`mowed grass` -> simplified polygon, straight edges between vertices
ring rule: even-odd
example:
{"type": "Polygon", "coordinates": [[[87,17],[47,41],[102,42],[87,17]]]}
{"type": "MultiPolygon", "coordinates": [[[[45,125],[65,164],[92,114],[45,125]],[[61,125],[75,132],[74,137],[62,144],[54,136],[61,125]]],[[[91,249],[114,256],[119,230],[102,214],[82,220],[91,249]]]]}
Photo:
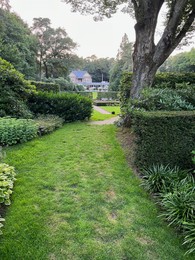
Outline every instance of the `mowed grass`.
{"type": "Polygon", "coordinates": [[[101,108],[111,113],[114,112],[115,112],[115,115],[119,115],[120,113],[120,106],[101,106],[101,108]]]}
{"type": "Polygon", "coordinates": [[[116,128],[112,125],[100,126],[90,125],[86,123],[75,123],[67,125],[51,134],[22,145],[18,145],[7,150],[6,162],[15,166],[18,173],[17,179],[12,197],[12,204],[7,210],[5,226],[3,230],[3,235],[0,240],[0,260],[40,260],[45,259],[56,260],[88,260],[120,260],[124,259],[133,260],[168,260],[195,259],[189,256],[184,257],[185,249],[178,235],[171,229],[158,217],[159,212],[156,206],[140,186],[140,181],[128,167],[124,154],[116,138],[116,128]]]}
{"type": "Polygon", "coordinates": [[[101,106],[101,108],[111,113],[114,112],[116,113],[114,114],[103,114],[95,110],[94,109],[92,115],[90,119],[92,121],[101,121],[105,120],[118,116],[120,113],[120,107],[118,106],[101,106]]]}

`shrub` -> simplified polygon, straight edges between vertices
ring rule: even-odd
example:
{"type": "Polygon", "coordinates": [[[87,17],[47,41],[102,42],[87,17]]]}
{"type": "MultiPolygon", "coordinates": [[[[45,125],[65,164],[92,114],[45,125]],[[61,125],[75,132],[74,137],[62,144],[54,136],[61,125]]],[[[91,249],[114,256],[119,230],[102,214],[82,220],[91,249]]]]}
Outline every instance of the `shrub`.
{"type": "Polygon", "coordinates": [[[83,120],[87,118],[90,118],[92,111],[92,101],[89,99],[85,97],[76,94],[64,93],[59,94],[61,93],[56,94],[52,93],[43,93],[39,92],[39,93],[32,95],[31,96],[28,103],[31,110],[35,115],[39,114],[43,114],[47,115],[49,114],[56,115],[62,118],[63,118],[64,122],[71,122],[79,120],[83,120]]]}
{"type": "Polygon", "coordinates": [[[11,145],[28,141],[37,136],[38,127],[33,121],[33,120],[22,119],[8,118],[0,118],[0,145],[11,145]]]}
{"type": "Polygon", "coordinates": [[[195,250],[195,222],[185,222],[183,223],[185,232],[184,244],[187,244],[189,246],[189,250],[185,253],[187,254],[190,254],[194,252],[195,250]]]}
{"type": "Polygon", "coordinates": [[[35,91],[35,86],[29,84],[29,82],[25,80],[23,75],[16,70],[14,68],[10,63],[0,58],[0,94],[1,92],[0,99],[0,116],[7,116],[7,115],[15,117],[20,117],[27,118],[31,117],[31,114],[26,104],[26,101],[29,95],[35,91]]]}
{"type": "MultiPolygon", "coordinates": [[[[0,202],[1,204],[10,205],[11,203],[10,197],[13,191],[13,185],[15,180],[15,175],[16,175],[14,167],[8,165],[4,163],[0,163],[0,202]]],[[[2,234],[1,228],[3,227],[2,221],[3,222],[5,221],[5,219],[0,217],[0,234],[2,234]]]]}
{"type": "Polygon", "coordinates": [[[182,172],[178,167],[173,167],[172,169],[169,165],[165,166],[161,165],[153,165],[148,168],[142,170],[141,172],[143,176],[143,180],[142,184],[149,192],[154,193],[164,193],[170,191],[172,191],[176,181],[177,182],[178,181],[184,176],[188,174],[186,172],[182,172]]]}
{"type": "Polygon", "coordinates": [[[102,99],[109,100],[118,100],[119,98],[119,93],[115,91],[109,91],[107,92],[97,92],[97,99],[100,100],[104,100],[102,99]]]}
{"type": "MultiPolygon", "coordinates": [[[[182,90],[178,91],[170,89],[161,89],[147,88],[142,91],[141,96],[139,99],[135,100],[131,100],[129,104],[127,105],[132,109],[143,109],[147,111],[161,110],[168,111],[192,110],[195,110],[195,106],[193,106],[193,104],[188,101],[189,97],[186,90],[182,90]]],[[[191,97],[191,101],[192,103],[192,99],[191,97]]]]}
{"type": "Polygon", "coordinates": [[[169,165],[173,167],[178,166],[182,169],[189,169],[193,167],[191,159],[191,152],[194,148],[195,140],[195,111],[162,112],[158,111],[153,112],[136,112],[131,115],[133,121],[132,123],[134,131],[136,135],[136,139],[135,162],[138,167],[145,168],[149,167],[154,164],[158,164],[169,165]]]}
{"type": "Polygon", "coordinates": [[[0,203],[2,203],[6,205],[10,205],[11,203],[10,198],[11,193],[12,195],[13,184],[16,179],[15,180],[15,175],[16,175],[14,167],[8,165],[4,163],[0,163],[0,203]]]}
{"type": "Polygon", "coordinates": [[[62,126],[63,122],[63,119],[57,116],[53,115],[40,115],[35,119],[34,120],[38,126],[38,131],[39,135],[42,135],[50,133],[56,129],[62,126]]]}
{"type": "Polygon", "coordinates": [[[177,188],[172,192],[171,192],[164,194],[163,198],[161,203],[165,211],[162,215],[170,224],[170,225],[174,224],[177,227],[182,227],[183,223],[186,222],[195,222],[195,190],[193,186],[188,183],[187,184],[183,184],[177,185],[177,188]]]}

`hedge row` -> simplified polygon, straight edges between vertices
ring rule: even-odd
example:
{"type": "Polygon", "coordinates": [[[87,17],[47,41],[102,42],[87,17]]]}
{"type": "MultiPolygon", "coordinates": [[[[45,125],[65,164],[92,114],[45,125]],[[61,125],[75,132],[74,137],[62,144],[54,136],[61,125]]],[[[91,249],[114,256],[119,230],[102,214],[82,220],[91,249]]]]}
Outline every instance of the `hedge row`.
{"type": "Polygon", "coordinates": [[[0,118],[0,145],[4,146],[7,145],[11,145],[19,143],[25,142],[32,139],[37,136],[38,128],[38,127],[33,120],[20,119],[10,118],[0,118]]]}
{"type": "Polygon", "coordinates": [[[30,109],[35,115],[40,114],[48,115],[49,114],[56,115],[60,117],[65,121],[63,122],[71,122],[81,120],[83,120],[87,118],[90,118],[92,111],[92,103],[90,99],[76,94],[64,93],[59,94],[51,93],[38,92],[38,93],[31,95],[28,101],[28,106],[30,109]]]}
{"type": "Polygon", "coordinates": [[[133,115],[132,125],[136,136],[136,142],[135,163],[139,168],[148,167],[154,164],[160,164],[173,166],[178,166],[184,169],[188,169],[192,167],[192,152],[195,148],[195,111],[190,111],[164,112],[156,111],[154,112],[135,112],[133,115]]]}
{"type": "MultiPolygon", "coordinates": [[[[177,85],[182,83],[195,84],[195,73],[174,73],[164,72],[162,73],[156,73],[154,81],[152,87],[154,87],[158,86],[171,88],[175,89],[177,85]]],[[[132,72],[124,72],[121,79],[121,84],[120,88],[124,88],[123,87],[124,84],[128,84],[128,88],[132,79],[132,72]]]]}

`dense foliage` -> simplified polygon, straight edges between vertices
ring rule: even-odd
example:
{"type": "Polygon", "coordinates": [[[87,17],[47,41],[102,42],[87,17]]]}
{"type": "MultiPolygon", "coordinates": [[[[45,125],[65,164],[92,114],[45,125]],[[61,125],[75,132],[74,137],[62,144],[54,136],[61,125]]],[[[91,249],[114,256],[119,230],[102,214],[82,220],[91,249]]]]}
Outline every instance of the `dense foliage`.
{"type": "Polygon", "coordinates": [[[0,9],[0,57],[12,63],[16,69],[22,73],[29,78],[34,78],[36,74],[36,49],[37,43],[36,39],[32,34],[28,27],[18,15],[7,10],[0,9]]]}
{"type": "Polygon", "coordinates": [[[191,50],[187,52],[183,52],[175,55],[168,58],[165,62],[160,68],[159,70],[161,71],[172,72],[184,72],[182,73],[191,72],[195,72],[195,48],[192,48],[191,50]]]}
{"type": "Polygon", "coordinates": [[[169,224],[179,229],[184,236],[184,244],[188,244],[188,251],[185,253],[191,253],[195,251],[195,234],[194,230],[195,224],[195,207],[194,203],[195,199],[195,180],[192,172],[188,171],[182,171],[177,167],[164,166],[159,164],[153,165],[141,171],[143,179],[142,184],[150,193],[155,194],[158,202],[163,210],[161,216],[167,220],[169,224]]]}
{"type": "Polygon", "coordinates": [[[63,118],[64,122],[71,122],[79,120],[83,120],[90,117],[92,110],[92,104],[91,100],[78,94],[62,93],[63,94],[47,93],[40,92],[30,96],[28,103],[29,107],[31,110],[35,115],[40,113],[42,114],[49,115],[47,114],[57,115],[62,118],[63,118]]]}
{"type": "Polygon", "coordinates": [[[133,114],[133,120],[132,124],[137,138],[136,145],[136,156],[135,160],[136,164],[140,167],[147,167],[153,164],[161,164],[165,165],[169,164],[174,167],[175,166],[179,166],[183,169],[188,169],[192,167],[191,152],[194,148],[195,138],[195,111],[162,112],[154,111],[156,112],[137,112],[133,114]]]}
{"type": "Polygon", "coordinates": [[[35,87],[25,80],[23,75],[16,70],[10,63],[0,58],[0,94],[1,92],[0,99],[0,116],[5,116],[10,115],[8,116],[27,118],[31,117],[31,114],[26,104],[26,101],[28,97],[31,93],[35,91],[35,87]]]}
{"type": "Polygon", "coordinates": [[[37,136],[38,127],[33,120],[20,119],[10,118],[0,118],[0,145],[4,145],[3,146],[7,145],[11,145],[19,143],[25,142],[32,139],[37,136]]]}

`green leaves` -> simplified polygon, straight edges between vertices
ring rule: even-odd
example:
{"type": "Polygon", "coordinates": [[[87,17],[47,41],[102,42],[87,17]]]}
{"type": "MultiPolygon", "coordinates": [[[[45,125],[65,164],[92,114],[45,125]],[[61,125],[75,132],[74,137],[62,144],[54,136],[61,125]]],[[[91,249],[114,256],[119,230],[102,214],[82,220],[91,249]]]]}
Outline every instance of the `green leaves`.
{"type": "MultiPolygon", "coordinates": [[[[14,167],[8,165],[4,163],[1,163],[0,166],[0,203],[2,203],[6,205],[10,205],[11,204],[10,197],[11,196],[14,182],[16,180],[15,177],[16,175],[14,167]]],[[[0,218],[0,234],[2,234],[1,228],[3,227],[2,221],[6,221],[2,218],[0,218]]]]}
{"type": "Polygon", "coordinates": [[[25,142],[32,139],[37,136],[38,128],[38,127],[33,120],[20,119],[10,118],[0,118],[0,145],[11,145],[19,143],[25,142]]]}

